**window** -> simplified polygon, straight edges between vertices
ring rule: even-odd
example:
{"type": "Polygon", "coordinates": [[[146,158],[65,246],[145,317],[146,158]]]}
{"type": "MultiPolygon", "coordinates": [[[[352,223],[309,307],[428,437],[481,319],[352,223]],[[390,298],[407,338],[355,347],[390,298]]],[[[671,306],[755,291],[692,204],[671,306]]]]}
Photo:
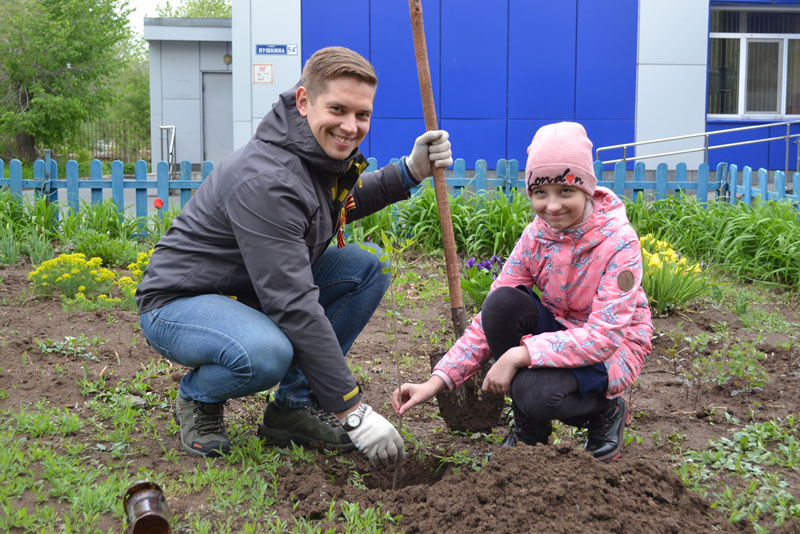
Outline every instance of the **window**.
{"type": "Polygon", "coordinates": [[[708,115],[717,115],[747,117],[781,117],[785,115],[800,115],[800,11],[744,10],[712,8],[711,15],[708,72],[708,115]]]}

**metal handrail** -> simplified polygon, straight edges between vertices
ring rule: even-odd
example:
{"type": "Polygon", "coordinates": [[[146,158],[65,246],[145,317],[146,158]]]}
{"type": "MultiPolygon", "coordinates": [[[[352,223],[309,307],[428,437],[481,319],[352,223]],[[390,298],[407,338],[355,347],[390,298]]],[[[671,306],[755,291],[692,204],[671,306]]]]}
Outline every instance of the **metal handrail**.
{"type": "MultiPolygon", "coordinates": [[[[800,138],[800,134],[790,134],[790,129],[792,125],[800,124],[800,120],[794,121],[764,124],[726,129],[710,132],[706,132],[628,143],[600,147],[595,150],[595,159],[600,161],[600,152],[609,150],[623,148],[623,158],[602,161],[603,165],[616,163],[621,161],[625,162],[702,151],[704,152],[704,161],[708,163],[708,152],[711,150],[773,141],[782,139],[786,141],[785,162],[785,170],[789,173],[789,147],[791,143],[791,139],[800,138]],[[713,135],[758,129],[763,128],[778,127],[786,125],[786,134],[778,137],[773,137],[709,146],[709,137],[713,135]],[[649,144],[695,138],[704,137],[704,146],[699,148],[693,148],[667,152],[630,157],[627,156],[628,147],[634,147],[649,144]]],[[[800,151],[798,151],[797,170],[800,171],[800,151]]]]}
{"type": "Polygon", "coordinates": [[[161,161],[167,161],[169,168],[169,174],[171,179],[177,175],[178,168],[177,165],[177,159],[175,147],[176,143],[176,125],[161,125],[159,126],[161,138],[161,161]],[[167,159],[164,158],[164,142],[163,133],[166,129],[168,131],[167,138],[167,159]]]}

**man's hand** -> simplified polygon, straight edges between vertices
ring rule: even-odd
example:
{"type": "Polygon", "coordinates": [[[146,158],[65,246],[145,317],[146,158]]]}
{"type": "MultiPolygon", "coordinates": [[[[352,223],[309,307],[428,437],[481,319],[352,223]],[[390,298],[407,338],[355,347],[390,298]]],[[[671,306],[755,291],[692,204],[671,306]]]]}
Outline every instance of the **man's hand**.
{"type": "Polygon", "coordinates": [[[357,448],[368,457],[373,466],[377,467],[381,465],[385,466],[396,462],[405,458],[405,453],[403,440],[392,424],[381,415],[373,411],[371,407],[367,406],[361,424],[356,428],[348,432],[350,438],[357,448]]]}
{"type": "Polygon", "coordinates": [[[499,358],[490,368],[487,372],[482,385],[482,390],[500,394],[506,394],[510,391],[511,383],[519,368],[528,366],[530,363],[530,357],[526,346],[522,345],[510,349],[499,358]]]}
{"type": "Polygon", "coordinates": [[[419,182],[433,174],[433,164],[437,167],[447,168],[453,164],[451,149],[448,132],[444,130],[433,130],[423,134],[416,139],[411,153],[406,159],[406,163],[414,179],[419,182]]]}

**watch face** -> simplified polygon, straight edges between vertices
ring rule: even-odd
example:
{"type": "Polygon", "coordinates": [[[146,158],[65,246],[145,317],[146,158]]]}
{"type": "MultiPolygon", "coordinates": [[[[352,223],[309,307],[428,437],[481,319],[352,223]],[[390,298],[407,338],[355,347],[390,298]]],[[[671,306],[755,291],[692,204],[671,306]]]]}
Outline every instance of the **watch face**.
{"type": "Polygon", "coordinates": [[[351,414],[346,417],[346,422],[349,427],[354,428],[358,426],[361,422],[361,417],[357,414],[351,414]]]}

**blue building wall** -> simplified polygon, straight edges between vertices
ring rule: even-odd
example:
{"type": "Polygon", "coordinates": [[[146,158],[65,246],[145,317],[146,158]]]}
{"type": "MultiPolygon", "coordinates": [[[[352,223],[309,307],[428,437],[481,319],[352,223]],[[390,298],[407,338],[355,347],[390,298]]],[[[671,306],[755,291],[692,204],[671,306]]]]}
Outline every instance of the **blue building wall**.
{"type": "MultiPolygon", "coordinates": [[[[484,157],[492,169],[499,158],[526,160],[526,149],[535,130],[545,123],[568,119],[583,123],[596,147],[626,142],[635,138],[635,109],[638,0],[493,0],[423,0],[422,4],[434,96],[440,126],[450,132],[456,156],[471,162],[484,157]]],[[[377,70],[379,81],[371,132],[362,145],[362,152],[383,161],[408,153],[415,136],[425,130],[407,2],[388,2],[384,0],[303,0],[302,5],[302,46],[303,62],[317,49],[333,45],[350,47],[368,58],[377,70]]]]}

